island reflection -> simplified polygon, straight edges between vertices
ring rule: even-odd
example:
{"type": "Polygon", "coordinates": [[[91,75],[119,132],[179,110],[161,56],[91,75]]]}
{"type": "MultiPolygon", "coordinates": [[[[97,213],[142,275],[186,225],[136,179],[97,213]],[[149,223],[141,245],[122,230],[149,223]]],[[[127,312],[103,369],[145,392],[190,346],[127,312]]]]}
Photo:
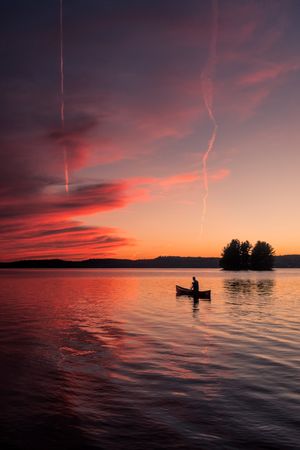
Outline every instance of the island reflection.
{"type": "Polygon", "coordinates": [[[249,279],[240,279],[234,278],[232,279],[225,279],[223,284],[224,286],[224,290],[230,297],[244,295],[242,296],[247,296],[252,294],[256,294],[262,296],[271,296],[273,293],[275,285],[275,279],[261,279],[257,280],[249,279]]]}

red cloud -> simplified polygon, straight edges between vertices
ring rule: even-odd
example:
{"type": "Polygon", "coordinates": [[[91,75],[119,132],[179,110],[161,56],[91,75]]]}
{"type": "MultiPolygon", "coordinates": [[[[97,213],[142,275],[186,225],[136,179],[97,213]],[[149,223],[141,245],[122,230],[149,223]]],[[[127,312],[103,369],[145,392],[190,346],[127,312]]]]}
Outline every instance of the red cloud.
{"type": "Polygon", "coordinates": [[[62,193],[46,193],[40,192],[39,195],[32,196],[24,202],[21,191],[17,197],[7,197],[3,196],[0,203],[1,207],[0,216],[3,220],[7,217],[11,218],[40,216],[45,218],[50,216],[59,217],[73,217],[79,215],[91,214],[112,209],[123,207],[137,198],[140,198],[140,192],[132,192],[130,195],[127,191],[127,184],[123,182],[103,183],[97,185],[85,186],[79,187],[70,191],[68,195],[62,195],[62,193]]]}
{"type": "Polygon", "coordinates": [[[2,240],[2,247],[1,256],[2,260],[30,259],[31,258],[59,258],[80,259],[88,257],[101,257],[111,255],[115,255],[115,251],[119,248],[125,246],[132,245],[134,240],[118,236],[117,232],[114,228],[96,227],[89,227],[79,222],[71,221],[54,221],[53,223],[41,224],[28,221],[19,225],[17,228],[15,223],[10,231],[1,230],[2,240]]]}
{"type": "MultiPolygon", "coordinates": [[[[2,196],[0,213],[1,221],[0,230],[2,242],[1,249],[1,256],[2,260],[29,258],[50,258],[54,257],[78,259],[87,257],[99,257],[105,255],[113,255],[116,250],[122,246],[133,245],[133,240],[125,237],[119,236],[114,228],[100,227],[91,227],[75,220],[74,217],[86,215],[123,207],[134,201],[147,200],[153,190],[169,188],[174,188],[179,185],[201,181],[200,175],[196,172],[187,172],[160,178],[154,177],[139,177],[112,183],[104,183],[96,185],[84,186],[71,190],[67,196],[64,192],[57,193],[41,194],[34,197],[23,197],[21,192],[17,197],[10,195],[2,196]]],[[[209,175],[211,181],[218,181],[229,175],[228,169],[220,169],[219,171],[213,172],[209,175]]]]}
{"type": "Polygon", "coordinates": [[[1,258],[4,260],[39,257],[40,258],[59,257],[80,258],[89,256],[97,257],[106,254],[113,254],[115,250],[121,246],[132,244],[132,240],[118,236],[114,228],[90,227],[73,220],[75,216],[86,215],[123,207],[129,203],[141,197],[141,192],[137,189],[129,193],[126,182],[106,183],[90,186],[84,186],[71,190],[67,196],[64,192],[48,193],[39,192],[34,195],[22,196],[22,192],[9,192],[1,198],[0,209],[1,224],[0,228],[2,244],[1,249],[1,258]]]}

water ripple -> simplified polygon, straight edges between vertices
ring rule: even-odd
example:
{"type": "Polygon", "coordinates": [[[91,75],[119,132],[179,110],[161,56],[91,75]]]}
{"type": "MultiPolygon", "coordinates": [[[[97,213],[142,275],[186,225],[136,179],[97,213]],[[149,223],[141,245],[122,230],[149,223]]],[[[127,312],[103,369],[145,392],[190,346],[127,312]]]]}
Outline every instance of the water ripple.
{"type": "Polygon", "coordinates": [[[1,445],[7,449],[87,449],[112,448],[119,450],[136,448],[151,449],[250,449],[295,450],[300,442],[300,424],[299,353],[300,271],[284,270],[268,274],[231,274],[213,270],[201,271],[201,284],[213,291],[213,302],[194,302],[187,298],[175,298],[174,284],[188,285],[194,270],[151,270],[129,271],[67,270],[63,271],[0,271],[1,304],[0,311],[1,412],[1,445]]]}

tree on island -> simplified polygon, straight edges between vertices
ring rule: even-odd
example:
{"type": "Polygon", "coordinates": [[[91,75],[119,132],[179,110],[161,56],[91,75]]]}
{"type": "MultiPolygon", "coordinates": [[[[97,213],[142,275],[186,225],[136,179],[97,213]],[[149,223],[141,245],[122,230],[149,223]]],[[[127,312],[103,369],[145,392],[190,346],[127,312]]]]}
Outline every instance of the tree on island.
{"type": "Polygon", "coordinates": [[[258,241],[254,247],[251,254],[251,270],[272,270],[274,263],[274,258],[275,252],[271,245],[266,242],[262,241],[258,241]]]}
{"type": "Polygon", "coordinates": [[[241,270],[249,270],[250,266],[250,253],[252,246],[248,240],[245,241],[240,243],[240,264],[241,270]]]}
{"type": "Polygon", "coordinates": [[[220,266],[225,270],[240,270],[241,266],[241,261],[240,252],[241,244],[239,240],[237,239],[232,239],[232,240],[223,250],[220,262],[220,266]]]}
{"type": "Polygon", "coordinates": [[[240,242],[238,239],[233,239],[223,250],[220,261],[220,266],[225,270],[272,270],[274,262],[274,250],[270,244],[260,241],[257,242],[253,249],[249,241],[240,242]]]}

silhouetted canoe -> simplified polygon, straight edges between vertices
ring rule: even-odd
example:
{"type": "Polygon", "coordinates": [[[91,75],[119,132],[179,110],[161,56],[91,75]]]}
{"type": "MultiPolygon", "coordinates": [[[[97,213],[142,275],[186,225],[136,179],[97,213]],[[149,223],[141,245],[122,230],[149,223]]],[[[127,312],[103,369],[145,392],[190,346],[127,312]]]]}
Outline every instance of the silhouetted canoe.
{"type": "Polygon", "coordinates": [[[209,300],[211,299],[211,292],[210,290],[204,291],[200,291],[196,293],[191,289],[189,289],[176,285],[176,294],[179,295],[186,295],[191,297],[209,300]]]}

